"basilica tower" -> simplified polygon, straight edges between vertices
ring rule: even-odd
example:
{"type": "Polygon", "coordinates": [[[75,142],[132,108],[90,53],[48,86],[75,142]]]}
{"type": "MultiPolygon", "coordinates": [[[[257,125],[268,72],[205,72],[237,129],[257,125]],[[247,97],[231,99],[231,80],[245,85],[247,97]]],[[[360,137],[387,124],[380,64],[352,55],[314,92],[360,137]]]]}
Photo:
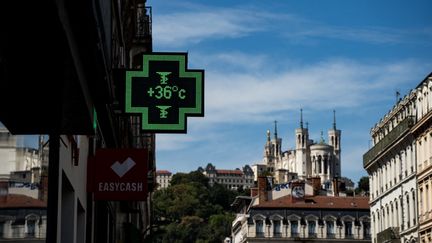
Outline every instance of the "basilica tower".
{"type": "Polygon", "coordinates": [[[298,175],[300,177],[305,177],[310,172],[311,168],[308,167],[310,167],[310,163],[308,163],[309,159],[309,151],[308,146],[309,140],[308,127],[304,128],[303,125],[303,118],[302,109],[299,111],[301,112],[300,117],[300,128],[295,129],[296,142],[296,146],[295,153],[296,157],[295,164],[295,171],[298,175]]]}
{"type": "Polygon", "coordinates": [[[277,121],[275,121],[275,124],[274,137],[272,140],[270,134],[270,130],[267,130],[267,139],[264,152],[264,162],[267,166],[267,167],[270,172],[273,172],[278,169],[281,168],[282,164],[282,139],[278,137],[277,130],[277,121]]]}
{"type": "Polygon", "coordinates": [[[341,150],[340,146],[341,138],[341,130],[337,130],[336,127],[336,120],[335,109],[333,112],[333,127],[328,132],[328,137],[329,145],[333,146],[334,152],[334,156],[333,154],[334,160],[334,170],[332,174],[337,177],[341,177],[341,150]]]}

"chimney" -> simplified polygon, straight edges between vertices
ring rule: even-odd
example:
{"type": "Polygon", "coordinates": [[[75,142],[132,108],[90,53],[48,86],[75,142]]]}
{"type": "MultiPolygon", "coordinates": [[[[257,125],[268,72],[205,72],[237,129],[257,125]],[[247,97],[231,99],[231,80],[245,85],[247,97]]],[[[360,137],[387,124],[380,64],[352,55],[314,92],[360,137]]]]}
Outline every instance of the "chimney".
{"type": "Polygon", "coordinates": [[[254,187],[255,188],[250,188],[251,196],[252,197],[254,197],[258,195],[258,188],[254,187]]]}
{"type": "Polygon", "coordinates": [[[333,188],[334,196],[339,196],[339,183],[338,178],[337,176],[333,178],[333,188]]]}
{"type": "Polygon", "coordinates": [[[0,196],[6,196],[10,193],[8,192],[9,186],[9,182],[7,181],[0,181],[0,196]]]}
{"type": "Polygon", "coordinates": [[[268,201],[267,184],[267,177],[263,176],[258,176],[258,191],[259,203],[263,202],[268,201]]]}
{"type": "Polygon", "coordinates": [[[312,177],[311,180],[313,188],[314,194],[314,195],[318,195],[318,194],[321,189],[321,178],[319,177],[312,177]]]}

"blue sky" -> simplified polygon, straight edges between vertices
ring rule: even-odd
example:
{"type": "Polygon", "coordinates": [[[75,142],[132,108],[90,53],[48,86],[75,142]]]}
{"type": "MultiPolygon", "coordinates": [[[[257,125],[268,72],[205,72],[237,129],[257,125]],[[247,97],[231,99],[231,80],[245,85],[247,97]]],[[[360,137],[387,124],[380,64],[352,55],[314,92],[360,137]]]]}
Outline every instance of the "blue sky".
{"type": "MultiPolygon", "coordinates": [[[[359,1],[335,0],[284,0],[248,1],[240,0],[198,1],[148,0],[147,5],[152,6],[153,22],[153,49],[158,52],[188,52],[189,69],[205,69],[205,118],[188,118],[188,134],[158,134],[156,146],[157,169],[165,169],[175,172],[188,172],[210,163],[221,169],[233,169],[262,161],[267,128],[274,132],[274,121],[278,120],[278,134],[283,140],[283,150],[293,149],[294,145],[294,130],[299,127],[300,111],[302,107],[304,120],[309,123],[310,138],[317,141],[322,130],[325,135],[333,123],[333,110],[336,110],[337,128],[342,130],[341,154],[342,164],[342,175],[350,178],[355,182],[367,174],[363,167],[362,155],[369,149],[370,141],[369,131],[395,104],[397,89],[403,96],[417,86],[432,70],[432,14],[432,0],[405,0],[359,1]]],[[[34,146],[35,135],[23,141],[25,146],[34,146]]]]}
{"type": "Polygon", "coordinates": [[[283,150],[294,148],[294,130],[299,126],[300,108],[303,108],[304,120],[309,123],[310,139],[319,140],[321,130],[325,133],[332,126],[333,116],[332,109],[336,110],[337,127],[342,130],[342,174],[356,182],[366,174],[362,166],[362,156],[369,148],[370,128],[394,106],[396,89],[404,96],[432,71],[432,17],[430,13],[432,1],[409,1],[403,0],[381,1],[310,0],[300,1],[289,0],[243,1],[194,1],[148,0],[147,5],[152,6],[153,22],[153,43],[154,51],[188,52],[189,68],[205,70],[205,118],[188,118],[188,134],[157,134],[157,167],[175,172],[187,172],[210,163],[221,169],[231,169],[260,162],[262,158],[267,128],[273,132],[274,120],[278,120],[278,135],[283,138],[283,150]]]}

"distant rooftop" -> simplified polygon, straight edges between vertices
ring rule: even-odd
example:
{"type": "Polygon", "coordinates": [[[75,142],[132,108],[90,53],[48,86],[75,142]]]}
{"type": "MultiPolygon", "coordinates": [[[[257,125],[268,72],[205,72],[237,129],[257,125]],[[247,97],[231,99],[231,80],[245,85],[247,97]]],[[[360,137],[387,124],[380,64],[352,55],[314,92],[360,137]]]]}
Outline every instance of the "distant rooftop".
{"type": "Polygon", "coordinates": [[[217,169],[216,172],[218,174],[232,174],[243,175],[243,172],[240,170],[221,170],[217,169]]]}
{"type": "Polygon", "coordinates": [[[344,197],[322,196],[305,196],[304,200],[300,201],[293,202],[292,197],[289,195],[270,201],[262,202],[258,205],[253,206],[253,208],[306,208],[329,209],[360,209],[369,210],[369,197],[344,197]]]}
{"type": "Polygon", "coordinates": [[[158,175],[163,175],[161,174],[167,175],[165,174],[171,175],[172,173],[170,171],[166,170],[157,170],[156,173],[158,175]]]}
{"type": "Polygon", "coordinates": [[[44,201],[36,199],[33,198],[28,196],[16,194],[7,194],[9,195],[0,196],[0,209],[9,208],[44,208],[46,207],[46,203],[44,201]]]}

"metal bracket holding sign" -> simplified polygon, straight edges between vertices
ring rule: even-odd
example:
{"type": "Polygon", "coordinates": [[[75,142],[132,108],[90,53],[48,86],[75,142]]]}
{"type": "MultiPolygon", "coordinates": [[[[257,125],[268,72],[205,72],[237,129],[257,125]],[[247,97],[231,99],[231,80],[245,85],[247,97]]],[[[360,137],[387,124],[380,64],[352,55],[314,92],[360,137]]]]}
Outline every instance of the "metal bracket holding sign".
{"type": "Polygon", "coordinates": [[[187,129],[187,117],[193,116],[196,117],[204,116],[204,70],[193,70],[187,69],[187,53],[152,53],[143,55],[143,62],[141,70],[130,70],[126,71],[125,97],[125,112],[131,114],[137,114],[141,115],[142,121],[142,130],[147,132],[160,133],[186,133],[187,129]]]}

